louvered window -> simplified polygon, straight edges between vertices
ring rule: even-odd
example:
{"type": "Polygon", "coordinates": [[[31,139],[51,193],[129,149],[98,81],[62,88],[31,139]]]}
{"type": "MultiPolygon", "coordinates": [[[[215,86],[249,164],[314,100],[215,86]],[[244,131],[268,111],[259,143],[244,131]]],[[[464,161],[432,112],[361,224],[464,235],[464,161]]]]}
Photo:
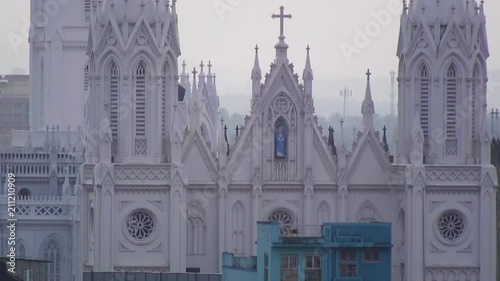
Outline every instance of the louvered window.
{"type": "Polygon", "coordinates": [[[86,93],[89,89],[89,65],[86,65],[84,69],[84,90],[86,93]]]}
{"type": "Polygon", "coordinates": [[[145,68],[144,63],[141,62],[136,70],[136,80],[135,103],[136,108],[135,111],[135,136],[139,138],[146,138],[146,72],[145,68]]]}
{"type": "Polygon", "coordinates": [[[115,62],[112,62],[110,69],[110,78],[109,87],[110,99],[109,103],[110,105],[109,116],[110,124],[112,135],[112,156],[116,156],[118,153],[118,121],[119,117],[118,114],[119,110],[118,105],[119,78],[119,71],[117,66],[115,62]]]}
{"type": "Polygon", "coordinates": [[[84,10],[85,22],[89,22],[90,18],[91,8],[91,0],[84,0],[84,10]]]}
{"type": "Polygon", "coordinates": [[[456,126],[457,116],[456,107],[457,109],[457,77],[456,68],[453,63],[447,70],[446,79],[446,155],[457,155],[457,130],[456,126]]]}
{"type": "Polygon", "coordinates": [[[428,68],[424,65],[421,70],[420,77],[421,75],[420,84],[420,116],[421,120],[420,120],[424,135],[425,142],[427,142],[429,134],[430,110],[430,77],[429,73],[428,68]]]}

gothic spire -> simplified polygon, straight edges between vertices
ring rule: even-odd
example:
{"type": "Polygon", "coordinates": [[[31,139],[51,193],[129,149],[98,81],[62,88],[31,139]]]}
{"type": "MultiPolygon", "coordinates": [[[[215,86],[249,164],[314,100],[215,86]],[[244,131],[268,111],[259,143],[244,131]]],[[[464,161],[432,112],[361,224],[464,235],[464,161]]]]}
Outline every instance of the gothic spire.
{"type": "Polygon", "coordinates": [[[67,165],[64,170],[65,172],[65,177],[64,182],[62,187],[63,193],[63,195],[67,196],[71,196],[71,188],[69,180],[69,168],[67,165]]]}
{"type": "Polygon", "coordinates": [[[344,128],[343,126],[344,122],[343,118],[341,118],[340,123],[340,146],[337,160],[339,169],[343,169],[347,168],[347,150],[345,145],[344,134],[344,128]]]}
{"type": "Polygon", "coordinates": [[[374,115],[375,111],[374,109],[374,105],[371,94],[370,77],[371,74],[369,68],[366,74],[367,76],[367,84],[366,88],[365,97],[362,104],[362,108],[361,112],[363,116],[363,121],[364,131],[374,131],[373,120],[374,115]]]}
{"type": "Polygon", "coordinates": [[[305,67],[303,73],[303,80],[313,80],[313,71],[311,66],[310,57],[310,48],[308,44],[306,49],[307,53],[305,67]]]}
{"type": "Polygon", "coordinates": [[[262,78],[261,70],[260,68],[258,52],[259,48],[257,44],[255,47],[255,56],[254,65],[252,70],[251,79],[255,81],[256,80],[260,81],[262,78]]]}

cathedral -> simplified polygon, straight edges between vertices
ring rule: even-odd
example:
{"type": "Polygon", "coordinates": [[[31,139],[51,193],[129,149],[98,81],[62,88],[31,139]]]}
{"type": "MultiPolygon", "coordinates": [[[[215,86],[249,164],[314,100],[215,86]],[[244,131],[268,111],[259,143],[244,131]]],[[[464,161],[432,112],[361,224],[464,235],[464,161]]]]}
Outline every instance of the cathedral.
{"type": "MultiPolygon", "coordinates": [[[[78,229],[81,244],[68,247],[60,263],[70,267],[49,281],[70,280],[70,272],[221,272],[223,252],[245,255],[256,255],[257,221],[276,221],[281,223],[281,235],[315,233],[324,222],[388,222],[392,224],[392,280],[420,281],[447,280],[496,281],[496,190],[498,186],[496,170],[490,163],[491,133],[487,119],[487,60],[489,53],[485,25],[484,3],[473,0],[425,0],[403,1],[397,52],[399,60],[398,81],[398,121],[395,154],[389,155],[386,132],[374,127],[375,102],[372,98],[369,69],[366,73],[366,92],[360,108],[364,124],[352,146],[345,143],[342,122],[338,140],[334,143],[333,130],[323,131],[315,114],[313,80],[314,51],[308,45],[304,54],[305,66],[300,75],[288,57],[284,26],[290,17],[282,6],[273,17],[280,25],[275,58],[266,74],[261,70],[257,45],[253,67],[249,66],[252,81],[249,113],[234,142],[228,142],[226,124],[219,117],[219,102],[213,65],[208,61],[191,70],[179,59],[182,49],[178,27],[184,16],[176,12],[177,0],[72,0],[62,8],[75,13],[75,18],[51,17],[52,25],[36,28],[31,37],[32,101],[31,122],[35,130],[42,129],[45,124],[70,121],[72,127],[83,126],[85,134],[83,160],[74,186],[78,193],[78,229]],[[74,95],[65,112],[50,110],[52,104],[68,92],[74,95]],[[61,74],[69,80],[59,87],[61,74]],[[55,67],[64,61],[64,71],[55,67]]],[[[32,12],[37,12],[40,5],[33,3],[32,12]]]]}

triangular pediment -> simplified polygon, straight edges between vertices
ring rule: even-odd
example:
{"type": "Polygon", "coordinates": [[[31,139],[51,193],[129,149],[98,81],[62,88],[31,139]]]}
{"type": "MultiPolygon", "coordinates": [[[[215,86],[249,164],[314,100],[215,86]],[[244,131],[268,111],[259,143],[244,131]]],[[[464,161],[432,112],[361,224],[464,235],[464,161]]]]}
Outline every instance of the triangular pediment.
{"type": "Polygon", "coordinates": [[[209,148],[208,147],[203,140],[198,129],[189,135],[183,148],[182,163],[191,170],[196,172],[190,173],[190,182],[212,182],[217,180],[217,171],[216,166],[213,155],[209,152],[209,148]]]}
{"type": "Polygon", "coordinates": [[[148,23],[144,17],[145,16],[141,16],[133,28],[128,38],[125,48],[125,50],[134,50],[142,46],[146,45],[150,46],[155,55],[160,55],[161,53],[155,36],[153,31],[148,23]]]}
{"type": "Polygon", "coordinates": [[[271,74],[269,74],[264,86],[263,95],[262,107],[264,110],[268,108],[274,99],[276,95],[282,94],[286,94],[293,102],[298,111],[302,111],[304,107],[303,102],[303,98],[302,91],[298,84],[297,77],[290,68],[292,68],[282,63],[277,65],[272,68],[271,74]]]}
{"type": "Polygon", "coordinates": [[[313,140],[314,150],[312,175],[316,182],[330,182],[335,181],[336,170],[337,170],[331,151],[322,137],[321,138],[320,132],[316,125],[315,126],[313,140]]]}
{"type": "Polygon", "coordinates": [[[227,169],[230,181],[252,181],[253,177],[252,165],[251,161],[244,161],[245,157],[252,154],[248,150],[252,148],[252,127],[256,119],[253,117],[246,126],[249,129],[245,129],[234,147],[234,151],[231,151],[230,157],[228,161],[227,169]]]}
{"type": "Polygon", "coordinates": [[[370,132],[363,133],[349,160],[348,167],[348,178],[350,184],[388,184],[391,170],[391,165],[383,149],[380,144],[380,142],[373,132],[369,131],[370,132]]]}
{"type": "Polygon", "coordinates": [[[123,50],[125,45],[123,41],[122,35],[120,29],[118,25],[113,17],[108,19],[106,24],[100,33],[102,34],[98,40],[95,38],[96,45],[92,47],[94,53],[100,53],[108,46],[113,46],[123,50]]]}
{"type": "Polygon", "coordinates": [[[468,47],[464,32],[460,28],[456,23],[450,23],[447,27],[440,41],[439,46],[440,51],[443,50],[459,48],[462,54],[470,55],[470,50],[468,47]]]}

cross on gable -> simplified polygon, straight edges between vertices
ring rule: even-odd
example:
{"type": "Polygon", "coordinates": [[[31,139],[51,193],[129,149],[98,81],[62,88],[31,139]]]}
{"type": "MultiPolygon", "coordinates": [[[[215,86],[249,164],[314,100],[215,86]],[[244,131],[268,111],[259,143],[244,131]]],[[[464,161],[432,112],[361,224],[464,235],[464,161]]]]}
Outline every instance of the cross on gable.
{"type": "Polygon", "coordinates": [[[291,19],[292,17],[292,15],[291,14],[285,15],[284,12],[284,8],[282,5],[280,8],[280,13],[279,15],[273,14],[272,17],[273,19],[278,18],[280,18],[280,39],[284,39],[285,38],[284,33],[284,19],[286,18],[291,19]]]}

